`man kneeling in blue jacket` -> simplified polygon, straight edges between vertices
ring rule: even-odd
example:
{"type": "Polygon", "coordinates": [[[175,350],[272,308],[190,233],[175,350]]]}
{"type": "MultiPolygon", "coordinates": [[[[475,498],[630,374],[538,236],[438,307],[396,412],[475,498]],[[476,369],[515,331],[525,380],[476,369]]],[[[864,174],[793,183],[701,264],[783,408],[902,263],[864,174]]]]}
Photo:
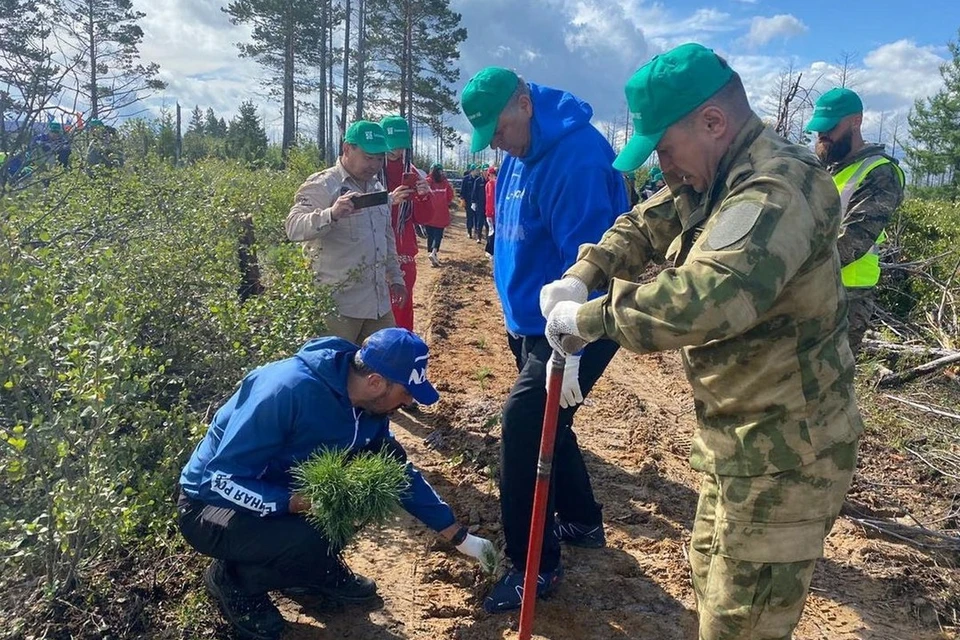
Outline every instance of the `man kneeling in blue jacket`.
{"type": "MultiPolygon", "coordinates": [[[[291,490],[291,467],[321,448],[353,452],[386,450],[405,463],[407,454],[389,431],[389,414],[415,401],[428,406],[438,400],[438,393],[426,377],[429,349],[421,339],[407,329],[391,328],[373,333],[361,347],[335,337],[312,339],[293,357],[265,365],[246,375],[235,394],[220,409],[181,474],[178,507],[180,529],[188,543],[201,553],[214,559],[204,575],[206,587],[233,628],[244,638],[269,639],[280,637],[285,621],[266,593],[272,590],[293,590],[356,603],[376,596],[375,582],[351,572],[339,553],[302,514],[311,508],[307,499],[291,490]]],[[[406,510],[466,554],[479,559],[492,556],[492,542],[469,534],[419,471],[409,462],[405,464],[411,487],[400,500],[406,510]]]]}

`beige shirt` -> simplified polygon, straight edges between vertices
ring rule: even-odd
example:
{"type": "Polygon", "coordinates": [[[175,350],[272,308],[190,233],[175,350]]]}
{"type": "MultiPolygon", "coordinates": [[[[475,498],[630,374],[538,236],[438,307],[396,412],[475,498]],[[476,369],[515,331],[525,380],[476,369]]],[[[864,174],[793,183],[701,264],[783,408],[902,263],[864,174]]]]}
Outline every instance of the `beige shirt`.
{"type": "Polygon", "coordinates": [[[285,231],[291,241],[304,243],[304,253],[310,261],[317,283],[331,287],[340,314],[347,317],[377,319],[391,311],[389,284],[404,284],[398,260],[389,204],[365,208],[338,220],[332,219],[332,206],[343,190],[365,193],[385,190],[377,179],[362,183],[350,176],[339,160],[333,167],[311,175],[299,188],[292,208],[285,221],[285,231]]]}

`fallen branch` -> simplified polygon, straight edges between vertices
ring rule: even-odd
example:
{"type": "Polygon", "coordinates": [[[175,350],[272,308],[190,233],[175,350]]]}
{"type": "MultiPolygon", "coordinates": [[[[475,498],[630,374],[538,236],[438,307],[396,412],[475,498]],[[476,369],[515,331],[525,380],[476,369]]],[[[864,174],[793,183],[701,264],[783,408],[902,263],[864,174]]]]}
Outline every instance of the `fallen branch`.
{"type": "Polygon", "coordinates": [[[923,549],[954,552],[960,552],[960,537],[953,535],[943,534],[921,526],[913,527],[882,519],[877,519],[846,516],[853,522],[863,527],[923,549]]]}
{"type": "Polygon", "coordinates": [[[864,349],[869,352],[874,353],[888,352],[899,353],[905,353],[928,356],[943,357],[960,354],[960,351],[955,351],[924,346],[896,343],[865,338],[862,343],[864,349]]]}
{"type": "Polygon", "coordinates": [[[945,476],[958,480],[960,480],[960,476],[944,471],[943,469],[935,465],[918,452],[913,450],[908,447],[905,447],[906,450],[932,469],[945,476]]]}
{"type": "Polygon", "coordinates": [[[892,375],[883,376],[878,380],[877,387],[896,386],[920,376],[932,373],[946,366],[960,361],[960,352],[956,352],[948,356],[945,356],[924,364],[902,372],[892,375]]]}
{"type": "Polygon", "coordinates": [[[906,404],[922,411],[935,414],[944,417],[956,420],[960,420],[960,415],[919,403],[900,397],[888,394],[884,394],[884,397],[896,401],[906,404]]]}

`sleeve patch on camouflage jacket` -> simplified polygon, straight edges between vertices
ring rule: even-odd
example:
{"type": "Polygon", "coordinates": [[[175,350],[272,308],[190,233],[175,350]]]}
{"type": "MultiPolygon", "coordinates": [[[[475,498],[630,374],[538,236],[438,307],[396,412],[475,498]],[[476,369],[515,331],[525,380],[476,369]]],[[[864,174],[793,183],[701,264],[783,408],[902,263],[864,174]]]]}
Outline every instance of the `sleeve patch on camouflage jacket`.
{"type": "Polygon", "coordinates": [[[745,237],[755,225],[764,206],[756,202],[740,202],[717,212],[718,220],[705,239],[703,245],[704,249],[716,251],[724,249],[737,243],[745,237]]]}

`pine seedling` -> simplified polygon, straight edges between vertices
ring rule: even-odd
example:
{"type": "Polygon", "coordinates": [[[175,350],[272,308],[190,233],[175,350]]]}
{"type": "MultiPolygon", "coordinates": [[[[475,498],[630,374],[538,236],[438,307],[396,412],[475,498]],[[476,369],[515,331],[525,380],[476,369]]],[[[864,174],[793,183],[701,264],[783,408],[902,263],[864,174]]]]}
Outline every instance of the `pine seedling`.
{"type": "Polygon", "coordinates": [[[362,527],[369,525],[380,526],[399,510],[401,497],[410,487],[404,464],[392,457],[384,450],[377,453],[363,452],[351,457],[346,452],[322,450],[292,469],[296,491],[310,500],[311,508],[305,517],[330,540],[332,552],[344,548],[362,527]]]}

